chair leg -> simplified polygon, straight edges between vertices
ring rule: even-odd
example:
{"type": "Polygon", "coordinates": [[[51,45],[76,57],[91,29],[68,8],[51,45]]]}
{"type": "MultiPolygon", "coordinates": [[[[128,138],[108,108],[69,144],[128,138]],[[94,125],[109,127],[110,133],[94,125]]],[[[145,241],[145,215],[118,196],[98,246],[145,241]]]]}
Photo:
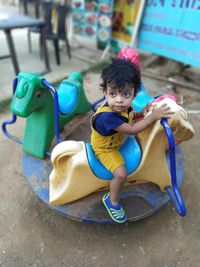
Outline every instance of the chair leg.
{"type": "Polygon", "coordinates": [[[31,38],[31,31],[28,29],[27,35],[28,39],[28,48],[30,53],[32,53],[32,49],[31,38]]]}
{"type": "Polygon", "coordinates": [[[43,44],[41,36],[39,36],[39,49],[40,59],[44,58],[43,57],[43,45],[45,44],[43,44]]]}
{"type": "Polygon", "coordinates": [[[71,59],[71,50],[68,39],[66,36],[65,40],[67,52],[69,59],[71,59]]]}
{"type": "Polygon", "coordinates": [[[60,61],[59,46],[59,40],[55,40],[53,41],[54,43],[54,47],[55,51],[56,61],[57,65],[60,65],[60,61]]]}

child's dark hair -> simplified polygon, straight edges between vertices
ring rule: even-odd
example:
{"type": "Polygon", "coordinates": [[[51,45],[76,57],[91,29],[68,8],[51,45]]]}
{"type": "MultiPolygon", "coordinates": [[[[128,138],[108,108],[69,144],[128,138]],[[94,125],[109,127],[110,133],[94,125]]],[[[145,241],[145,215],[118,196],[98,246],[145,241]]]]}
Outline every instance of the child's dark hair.
{"type": "Polygon", "coordinates": [[[118,59],[113,59],[111,64],[108,67],[104,68],[101,74],[102,82],[100,85],[102,90],[105,92],[107,89],[107,85],[110,85],[115,88],[121,91],[125,88],[126,85],[128,85],[134,89],[134,97],[140,90],[141,84],[141,80],[140,71],[138,67],[130,61],[125,61],[125,59],[120,59],[116,58],[118,59]]]}

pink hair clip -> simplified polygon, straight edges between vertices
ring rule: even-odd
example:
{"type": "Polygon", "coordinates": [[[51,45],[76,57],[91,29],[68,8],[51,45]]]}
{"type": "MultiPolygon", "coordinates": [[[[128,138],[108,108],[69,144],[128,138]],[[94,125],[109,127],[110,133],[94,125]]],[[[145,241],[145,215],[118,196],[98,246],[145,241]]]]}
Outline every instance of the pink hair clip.
{"type": "Polygon", "coordinates": [[[122,59],[126,61],[131,61],[133,63],[140,69],[140,58],[139,53],[134,50],[135,49],[129,48],[124,48],[118,53],[117,58],[122,59]]]}

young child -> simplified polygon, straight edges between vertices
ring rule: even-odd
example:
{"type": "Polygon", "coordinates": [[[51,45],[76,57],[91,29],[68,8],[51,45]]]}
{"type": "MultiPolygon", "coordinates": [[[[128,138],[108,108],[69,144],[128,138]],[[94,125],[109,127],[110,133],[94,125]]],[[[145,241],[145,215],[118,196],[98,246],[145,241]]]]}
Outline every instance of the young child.
{"type": "Polygon", "coordinates": [[[113,173],[113,178],[110,183],[110,192],[104,195],[102,200],[110,216],[115,222],[122,223],[126,221],[127,217],[120,203],[120,191],[124,183],[127,176],[123,158],[119,151],[119,148],[123,142],[123,135],[135,135],[142,131],[154,122],[169,114],[169,109],[165,104],[158,108],[153,108],[151,115],[134,123],[132,119],[144,114],[140,112],[141,114],[134,113],[132,105],[132,101],[140,89],[141,83],[140,70],[137,64],[132,63],[130,60],[123,58],[117,58],[107,67],[101,73],[102,82],[101,86],[107,102],[97,109],[91,120],[92,135],[91,136],[91,144],[96,156],[99,160],[107,169],[113,173]]]}

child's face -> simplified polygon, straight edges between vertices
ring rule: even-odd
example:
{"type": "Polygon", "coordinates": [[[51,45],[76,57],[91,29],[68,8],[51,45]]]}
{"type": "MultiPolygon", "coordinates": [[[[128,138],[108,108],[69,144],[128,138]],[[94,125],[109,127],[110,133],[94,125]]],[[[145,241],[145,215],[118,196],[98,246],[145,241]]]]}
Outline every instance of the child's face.
{"type": "Polygon", "coordinates": [[[116,112],[120,112],[127,111],[127,110],[132,104],[132,102],[134,98],[134,89],[127,86],[122,90],[120,90],[120,91],[115,88],[112,88],[112,87],[108,85],[107,87],[107,91],[104,92],[104,94],[107,100],[109,106],[112,110],[116,112]]]}

